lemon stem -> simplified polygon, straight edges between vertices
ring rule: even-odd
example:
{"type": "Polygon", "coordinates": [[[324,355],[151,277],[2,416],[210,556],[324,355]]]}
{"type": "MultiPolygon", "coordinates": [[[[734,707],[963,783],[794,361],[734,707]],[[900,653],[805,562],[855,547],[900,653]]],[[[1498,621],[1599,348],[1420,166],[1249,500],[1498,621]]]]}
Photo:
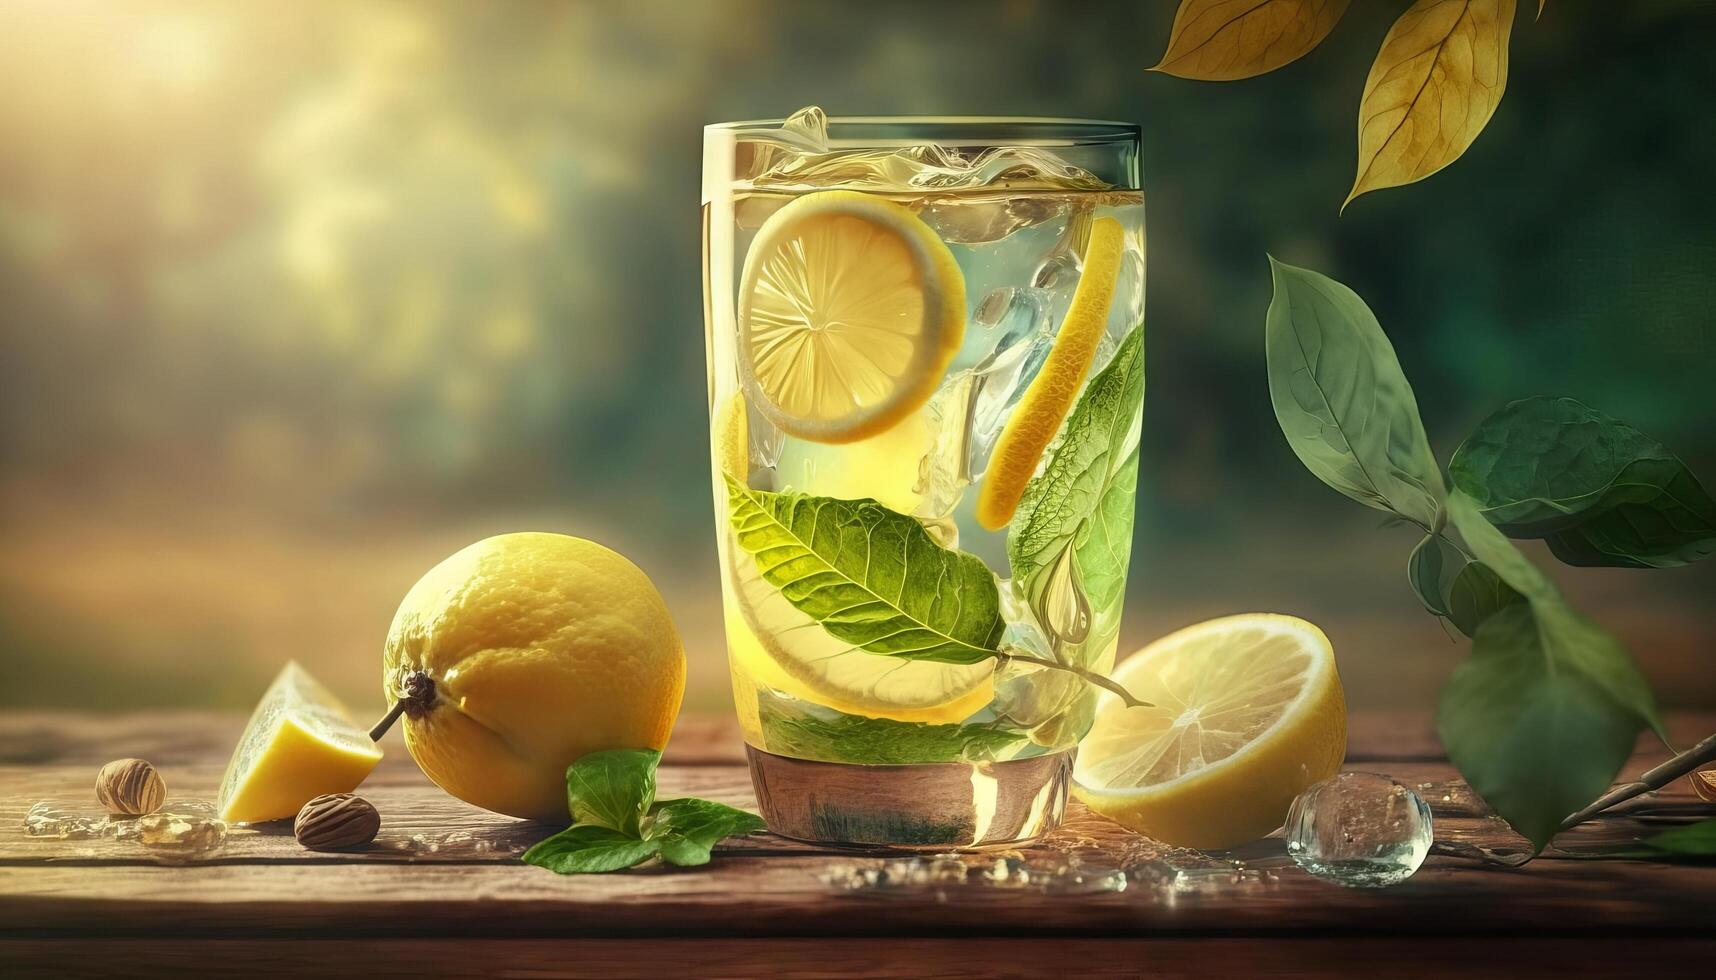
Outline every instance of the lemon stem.
{"type": "Polygon", "coordinates": [[[1015,653],[998,653],[997,657],[1004,662],[1008,661],[1027,664],[1071,673],[1096,686],[1115,694],[1127,708],[1146,707],[1154,707],[1153,703],[1140,700],[1136,698],[1120,684],[1103,674],[1080,667],[1045,658],[1015,653]]]}
{"type": "Polygon", "coordinates": [[[406,676],[402,685],[402,694],[393,704],[386,715],[370,730],[369,737],[378,743],[402,714],[408,713],[415,717],[427,712],[435,703],[435,686],[433,681],[425,672],[418,670],[406,676]]]}

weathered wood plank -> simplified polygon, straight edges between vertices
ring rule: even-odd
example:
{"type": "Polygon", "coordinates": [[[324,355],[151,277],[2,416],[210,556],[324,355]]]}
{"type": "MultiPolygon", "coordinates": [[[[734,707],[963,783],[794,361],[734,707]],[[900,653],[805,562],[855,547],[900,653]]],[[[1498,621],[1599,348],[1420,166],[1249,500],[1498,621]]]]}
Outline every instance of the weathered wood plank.
{"type": "MultiPolygon", "coordinates": [[[[162,711],[99,713],[33,710],[0,712],[0,765],[86,764],[98,767],[116,757],[141,757],[159,766],[226,761],[248,718],[243,713],[206,711],[162,711]]],[[[671,765],[744,764],[743,747],[736,717],[730,714],[681,716],[663,758],[671,765]]],[[[398,727],[382,741],[387,763],[410,762],[398,727]]]]}
{"type": "Polygon", "coordinates": [[[1374,976],[1402,980],[1448,976],[1525,978],[1656,973],[1685,976],[1707,974],[1716,940],[1661,940],[1647,944],[1625,944],[1606,939],[1566,938],[1532,940],[1443,938],[1432,949],[1408,948],[1404,938],[1273,937],[1265,939],[1010,939],[836,938],[741,940],[655,938],[643,946],[633,939],[359,939],[218,940],[188,943],[175,939],[76,940],[68,939],[0,940],[0,967],[15,976],[38,975],[68,978],[132,977],[143,973],[202,975],[213,963],[233,965],[233,972],[255,977],[321,975],[334,963],[347,975],[429,977],[433,976],[576,977],[603,980],[657,980],[664,975],[694,975],[719,980],[766,975],[774,980],[902,975],[928,980],[972,977],[1015,978],[1075,975],[1093,979],[1150,977],[1166,980],[1212,976],[1374,976]]]}
{"type": "Polygon", "coordinates": [[[1498,935],[1566,933],[1588,936],[1708,936],[1716,901],[1716,877],[1707,868],[1596,861],[1545,861],[1512,871],[1481,871],[1469,863],[1433,858],[1412,880],[1383,892],[1339,888],[1289,869],[1236,872],[1216,868],[1181,873],[1149,862],[1136,869],[1125,890],[1070,894],[1055,888],[1000,887],[975,874],[961,882],[849,890],[844,869],[883,868],[884,860],[870,857],[724,855],[710,869],[658,869],[607,875],[560,877],[523,865],[420,864],[409,869],[373,864],[304,867],[289,864],[0,868],[0,936],[195,936],[209,938],[257,936],[584,936],[1005,935],[1009,936],[1290,935],[1308,930],[1325,935],[1498,935]]]}
{"type": "MultiPolygon", "coordinates": [[[[245,721],[245,715],[228,712],[137,712],[106,714],[38,710],[0,712],[0,765],[102,764],[118,755],[143,757],[159,765],[225,760],[245,721]]],[[[1348,761],[1433,761],[1445,758],[1429,716],[1420,712],[1354,712],[1349,718],[1348,761]]],[[[736,719],[730,714],[683,715],[665,754],[668,765],[744,764],[743,749],[736,719]]],[[[1684,747],[1716,731],[1716,712],[1677,712],[1667,718],[1673,742],[1684,747]]],[[[1659,759],[1669,754],[1653,735],[1643,735],[1639,742],[1637,759],[1659,759]]],[[[390,763],[409,760],[397,729],[383,741],[390,763]]]]}
{"type": "MultiPolygon", "coordinates": [[[[21,834],[23,811],[36,799],[91,811],[94,767],[150,738],[173,798],[211,796],[239,721],[227,715],[190,719],[175,727],[159,716],[98,719],[41,714],[0,720],[0,759],[0,788],[0,936],[12,951],[39,949],[19,942],[77,937],[219,939],[424,937],[799,936],[1262,936],[1467,935],[1708,936],[1716,906],[1716,873],[1707,867],[1582,860],[1578,856],[1655,831],[1696,806],[1684,785],[1562,837],[1563,852],[1514,871],[1437,856],[1409,883],[1381,893],[1341,889],[1309,877],[1285,860],[1279,841],[1260,842],[1223,858],[1164,848],[1072,804],[1063,830],[1036,846],[1014,853],[1037,877],[991,876],[1008,854],[967,854],[929,883],[900,883],[902,858],[842,852],[763,835],[724,844],[713,867],[694,870],[655,868],[615,875],[562,878],[516,863],[516,853],[554,828],[487,814],[441,794],[397,747],[362,790],[383,811],[383,833],[373,848],[348,854],[317,854],[299,849],[284,825],[233,831],[225,847],[200,865],[164,866],[131,840],[44,841],[21,834]],[[853,886],[879,874],[892,876],[889,887],[853,886]]],[[[1519,843],[1471,794],[1444,760],[1395,757],[1353,759],[1348,767],[1381,770],[1422,791],[1436,812],[1439,839],[1502,847],[1519,843]]],[[[699,744],[716,764],[668,764],[661,771],[662,796],[697,795],[747,807],[755,805],[746,774],[722,745],[738,745],[729,721],[681,728],[679,759],[696,758],[699,744]]],[[[1628,763],[1631,776],[1661,758],[1659,745],[1628,763]]],[[[1675,732],[1700,731],[1711,718],[1676,716],[1675,732]]],[[[1386,726],[1366,721],[1375,731],[1358,736],[1380,746],[1386,726]]]]}
{"type": "MultiPolygon", "coordinates": [[[[230,830],[225,846],[205,858],[210,862],[294,861],[320,863],[366,863],[508,861],[557,827],[494,815],[448,797],[410,766],[395,766],[379,771],[360,790],[383,814],[382,830],[375,844],[365,849],[332,854],[306,851],[297,845],[286,822],[230,830]]],[[[28,838],[18,831],[29,804],[41,800],[68,811],[98,814],[95,801],[79,782],[87,772],[82,766],[34,767],[0,767],[0,863],[23,864],[54,861],[155,863],[154,856],[134,841],[109,839],[57,840],[28,838]]],[[[1420,792],[1432,806],[1440,836],[1490,847],[1517,846],[1522,842],[1492,818],[1447,763],[1389,763],[1388,773],[1420,792]]],[[[1682,781],[1625,812],[1642,814],[1645,819],[1606,818],[1563,835],[1560,844],[1573,852],[1628,842],[1661,829],[1665,821],[1698,803],[1682,781]]],[[[696,796],[754,810],[755,799],[745,770],[730,766],[669,766],[660,771],[660,797],[696,796]]],[[[1069,804],[1067,824],[1050,841],[1055,848],[1108,852],[1136,845],[1140,837],[1090,812],[1075,800],[1069,804]]],[[[212,797],[221,768],[200,764],[168,769],[171,801],[212,797]]],[[[766,835],[727,844],[734,851],[804,854],[838,854],[842,851],[766,835]]]]}

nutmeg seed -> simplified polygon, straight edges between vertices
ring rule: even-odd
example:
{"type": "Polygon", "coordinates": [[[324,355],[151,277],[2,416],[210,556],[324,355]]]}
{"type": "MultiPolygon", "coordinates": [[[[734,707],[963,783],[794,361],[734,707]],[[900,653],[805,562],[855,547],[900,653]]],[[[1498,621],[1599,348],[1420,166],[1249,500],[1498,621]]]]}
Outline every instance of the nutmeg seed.
{"type": "Polygon", "coordinates": [[[129,758],[112,761],[101,768],[96,779],[95,791],[98,802],[111,813],[117,815],[134,816],[152,813],[160,807],[165,800],[166,790],[164,782],[155,768],[144,760],[129,758]]]}
{"type": "Polygon", "coordinates": [[[380,826],[380,815],[374,806],[365,799],[349,794],[326,794],[314,798],[302,807],[294,822],[294,834],[300,844],[307,849],[329,851],[367,844],[375,838],[380,826]]]}

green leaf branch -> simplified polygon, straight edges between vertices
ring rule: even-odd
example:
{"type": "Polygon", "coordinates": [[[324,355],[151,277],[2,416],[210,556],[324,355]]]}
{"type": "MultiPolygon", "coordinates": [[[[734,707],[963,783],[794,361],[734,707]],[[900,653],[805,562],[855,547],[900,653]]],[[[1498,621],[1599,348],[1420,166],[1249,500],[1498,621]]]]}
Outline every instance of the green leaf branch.
{"type": "Polygon", "coordinates": [[[1540,850],[1560,830],[1716,757],[1716,736],[1625,787],[1606,793],[1645,726],[1667,740],[1648,684],[1621,643],[1569,605],[1552,582],[1507,539],[1544,538],[1556,556],[1572,564],[1655,567],[1694,561],[1716,551],[1716,503],[1679,459],[1636,429],[1571,399],[1526,399],[1488,418],[1452,457],[1450,494],[1432,455],[1411,389],[1378,320],[1354,292],[1324,275],[1270,260],[1275,290],[1265,324],[1269,388],[1278,423],[1294,452],[1314,475],[1346,496],[1417,526],[1424,534],[1407,558],[1407,580],[1425,609],[1473,639],[1471,657],[1457,668],[1439,697],[1438,731],[1456,767],[1481,797],[1540,850]]]}

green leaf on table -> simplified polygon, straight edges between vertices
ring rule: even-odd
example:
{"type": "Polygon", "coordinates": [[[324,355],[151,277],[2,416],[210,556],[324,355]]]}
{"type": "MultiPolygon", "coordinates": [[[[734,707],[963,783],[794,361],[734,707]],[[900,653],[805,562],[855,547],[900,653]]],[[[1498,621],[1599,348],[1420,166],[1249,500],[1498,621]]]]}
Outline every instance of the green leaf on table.
{"type": "Polygon", "coordinates": [[[980,558],[941,547],[917,520],[890,510],[873,500],[846,500],[750,489],[727,476],[729,517],[739,547],[754,557],[760,575],[800,611],[817,620],[828,633],[872,654],[967,665],[995,656],[1004,627],[995,578],[980,558]]]}
{"type": "Polygon", "coordinates": [[[535,844],[522,855],[522,861],[563,874],[611,872],[634,866],[655,855],[659,846],[659,841],[644,839],[595,824],[584,824],[571,827],[535,844]]]}
{"type": "Polygon", "coordinates": [[[1611,635],[1567,606],[1554,585],[1482,516],[1476,503],[1458,491],[1447,502],[1452,523],[1477,559],[1524,600],[1507,603],[1476,626],[1471,657],[1455,671],[1439,700],[1438,730],[1451,759],[1477,793],[1540,849],[1555,835],[1561,820],[1606,790],[1631,752],[1639,730],[1647,724],[1662,731],[1650,689],[1627,652],[1611,635]]]}
{"type": "Polygon", "coordinates": [[[989,725],[936,724],[914,723],[842,714],[831,718],[764,705],[759,716],[766,749],[772,753],[800,758],[843,761],[861,764],[898,765],[963,761],[988,761],[1004,757],[1006,752],[1026,740],[1023,733],[989,725]]]}
{"type": "Polygon", "coordinates": [[[1266,317],[1266,356],[1270,394],[1277,420],[1293,451],[1311,472],[1331,487],[1368,506],[1407,517],[1425,528],[1437,527],[1446,490],[1427,439],[1414,396],[1386,334],[1362,299],[1347,287],[1316,272],[1271,260],[1274,294],[1266,317]]]}
{"type": "Polygon", "coordinates": [[[1664,831],[1643,840],[1642,845],[1654,852],[1675,856],[1705,858],[1716,858],[1716,817],[1664,831]]]}
{"type": "Polygon", "coordinates": [[[746,811],[709,800],[686,798],[659,803],[652,811],[646,836],[649,842],[658,845],[660,856],[669,863],[682,866],[695,866],[710,862],[713,845],[726,837],[760,832],[766,828],[761,818],[746,811]]]}
{"type": "MultiPolygon", "coordinates": [[[[1043,608],[1051,574],[1070,550],[1071,567],[1063,577],[1076,583],[1089,610],[1118,629],[1118,616],[1106,615],[1120,605],[1130,556],[1137,476],[1139,431],[1144,390],[1144,329],[1141,324],[1129,333],[1108,364],[1093,377],[1069,416],[1062,435],[1041,471],[1027,485],[1008,530],[1007,549],[1012,576],[1023,584],[1026,600],[1046,623],[1051,618],[1043,608]]],[[[1091,638],[1093,647],[1108,638],[1091,638]]]]}
{"type": "Polygon", "coordinates": [[[630,836],[638,834],[640,820],[654,801],[656,769],[661,757],[660,751],[620,749],[588,753],[569,766],[566,773],[569,810],[574,823],[599,825],[630,836]]]}
{"type": "Polygon", "coordinates": [[[566,777],[572,826],[530,847],[521,860],[562,874],[610,872],[629,868],[657,856],[670,863],[689,866],[708,863],[713,845],[724,837],[764,830],[763,821],[751,813],[701,799],[655,800],[657,768],[662,754],[654,749],[600,751],[585,755],[568,767],[566,777]]]}
{"type": "Polygon", "coordinates": [[[1683,462],[1663,445],[1630,425],[1570,398],[1535,397],[1513,402],[1484,421],[1453,455],[1448,472],[1456,487],[1474,499],[1488,520],[1514,538],[1545,538],[1555,556],[1570,564],[1628,567],[1667,567],[1689,563],[1716,553],[1716,503],[1683,462]]]}

